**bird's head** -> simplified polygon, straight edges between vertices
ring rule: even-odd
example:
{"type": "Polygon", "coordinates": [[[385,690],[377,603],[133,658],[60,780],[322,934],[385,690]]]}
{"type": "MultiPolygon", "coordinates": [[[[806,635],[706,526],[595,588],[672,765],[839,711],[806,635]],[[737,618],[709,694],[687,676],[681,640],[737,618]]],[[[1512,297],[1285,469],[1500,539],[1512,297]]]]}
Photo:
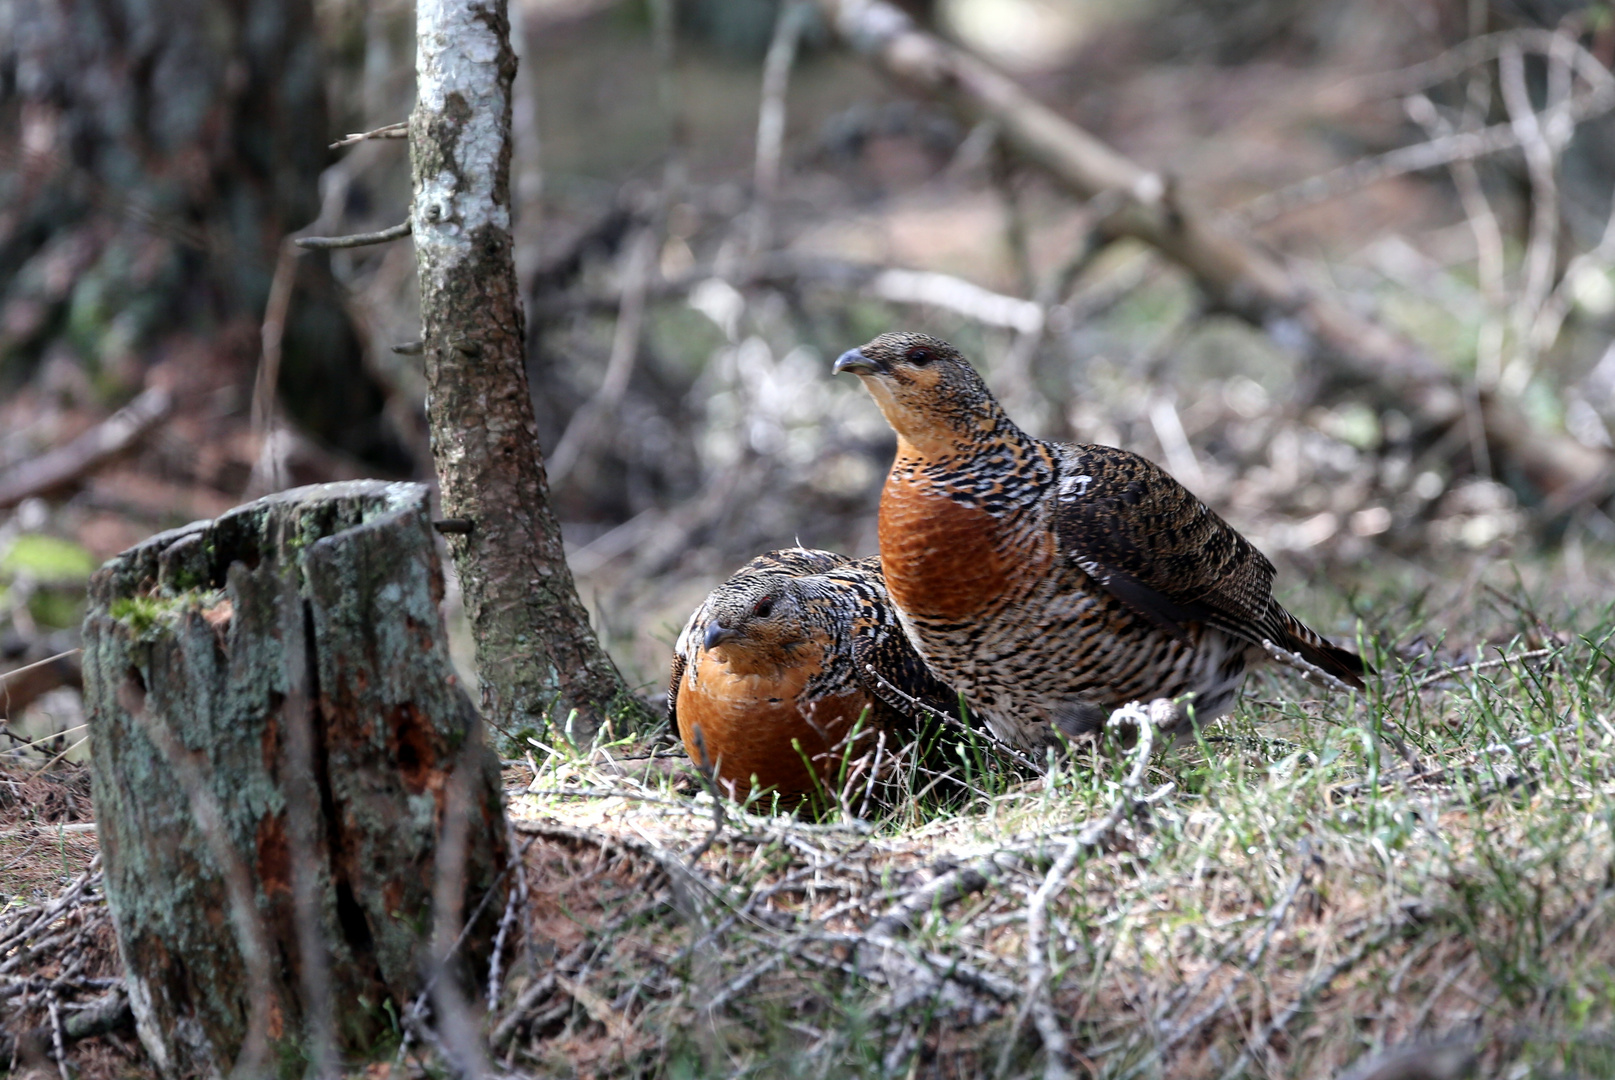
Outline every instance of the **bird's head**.
{"type": "Polygon", "coordinates": [[[697,629],[704,650],[712,651],[739,673],[750,673],[778,667],[790,659],[794,649],[818,636],[823,630],[816,625],[805,591],[798,580],[782,573],[759,573],[732,580],[709,598],[706,606],[707,620],[705,626],[697,629]]]}
{"type": "Polygon", "coordinates": [[[1001,429],[1009,421],[979,375],[952,344],[923,334],[895,332],[880,335],[861,347],[845,351],[834,364],[834,373],[851,372],[858,375],[897,434],[923,452],[940,452],[976,440],[1001,429]]]}

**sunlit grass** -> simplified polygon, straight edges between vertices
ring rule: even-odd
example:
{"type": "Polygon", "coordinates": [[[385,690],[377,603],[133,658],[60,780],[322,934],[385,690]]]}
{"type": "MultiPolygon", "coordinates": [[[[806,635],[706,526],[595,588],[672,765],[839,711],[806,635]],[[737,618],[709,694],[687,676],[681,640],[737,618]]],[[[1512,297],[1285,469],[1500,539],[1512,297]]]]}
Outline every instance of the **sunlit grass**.
{"type": "MultiPolygon", "coordinates": [[[[1141,791],[1164,792],[1079,860],[1047,910],[1051,998],[1081,1068],[1102,1077],[1328,1075],[1390,1047],[1454,1040],[1489,1073],[1604,1075],[1614,1062],[1615,948],[1607,944],[1615,891],[1614,609],[1601,597],[1549,610],[1507,589],[1485,593],[1445,625],[1423,622],[1425,601],[1376,597],[1358,609],[1394,614],[1395,623],[1365,624],[1363,642],[1380,674],[1363,694],[1324,695],[1282,671],[1254,675],[1238,710],[1189,746],[1155,754],[1141,791]]],[[[724,808],[721,829],[678,886],[657,914],[604,934],[591,976],[636,1032],[610,1069],[668,1076],[911,1076],[1042,1075],[1042,1044],[1021,1016],[1027,905],[1061,843],[1118,802],[1130,752],[1113,739],[1057,757],[1045,776],[1005,762],[982,740],[964,743],[951,796],[928,795],[921,768],[892,782],[878,807],[828,797],[808,816],[785,815],[764,795],[724,808]],[[934,878],[998,851],[1001,866],[985,885],[922,913],[881,952],[858,938],[882,914],[934,878]]],[[[512,816],[566,822],[676,852],[693,850],[718,824],[711,795],[667,772],[607,776],[580,753],[551,755],[512,816]]],[[[605,1030],[581,1005],[530,1040],[535,1054],[553,1041],[605,1030]]]]}

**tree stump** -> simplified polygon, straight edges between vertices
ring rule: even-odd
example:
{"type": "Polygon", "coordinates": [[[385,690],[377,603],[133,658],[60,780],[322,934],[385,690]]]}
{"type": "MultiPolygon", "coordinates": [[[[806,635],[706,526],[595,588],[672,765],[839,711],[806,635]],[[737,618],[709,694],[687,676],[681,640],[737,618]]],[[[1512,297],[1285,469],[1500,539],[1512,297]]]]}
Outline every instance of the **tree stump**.
{"type": "Polygon", "coordinates": [[[109,898],[141,1041],[165,1075],[221,1075],[237,1064],[365,1052],[386,1040],[435,970],[453,970],[455,984],[485,971],[505,902],[508,851],[496,757],[481,743],[477,714],[452,672],[438,605],[443,589],[424,486],[363,481],[284,491],[217,518],[158,535],[109,562],[92,579],[83,643],[95,803],[109,898]],[[445,969],[434,966],[432,940],[452,942],[466,917],[472,922],[445,969]]]}

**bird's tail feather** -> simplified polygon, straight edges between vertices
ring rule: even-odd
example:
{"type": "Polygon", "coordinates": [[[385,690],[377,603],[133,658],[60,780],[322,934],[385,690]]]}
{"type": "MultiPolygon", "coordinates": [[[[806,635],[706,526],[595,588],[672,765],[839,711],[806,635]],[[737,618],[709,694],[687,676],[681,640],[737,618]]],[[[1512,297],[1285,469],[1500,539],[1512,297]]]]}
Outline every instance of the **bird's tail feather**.
{"type": "Polygon", "coordinates": [[[1285,638],[1274,643],[1297,654],[1305,660],[1352,687],[1359,689],[1364,688],[1363,675],[1373,674],[1373,669],[1355,652],[1332,644],[1300,621],[1287,611],[1278,607],[1279,623],[1285,638]]]}

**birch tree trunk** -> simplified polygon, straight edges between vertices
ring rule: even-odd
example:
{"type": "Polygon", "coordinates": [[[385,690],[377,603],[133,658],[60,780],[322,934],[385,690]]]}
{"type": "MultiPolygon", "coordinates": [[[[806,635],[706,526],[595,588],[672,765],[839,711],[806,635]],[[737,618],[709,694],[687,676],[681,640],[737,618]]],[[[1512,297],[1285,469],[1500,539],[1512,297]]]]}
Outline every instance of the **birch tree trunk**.
{"type": "Polygon", "coordinates": [[[560,727],[576,709],[571,735],[585,741],[606,719],[643,711],[598,643],[565,560],[558,523],[551,509],[524,363],[524,331],[511,240],[511,89],[517,62],[510,43],[506,0],[419,0],[417,7],[417,104],[409,122],[414,198],[411,218],[420,288],[431,439],[445,517],[468,521],[470,532],[449,538],[475,637],[485,717],[507,733],[547,720],[560,727]]]}

